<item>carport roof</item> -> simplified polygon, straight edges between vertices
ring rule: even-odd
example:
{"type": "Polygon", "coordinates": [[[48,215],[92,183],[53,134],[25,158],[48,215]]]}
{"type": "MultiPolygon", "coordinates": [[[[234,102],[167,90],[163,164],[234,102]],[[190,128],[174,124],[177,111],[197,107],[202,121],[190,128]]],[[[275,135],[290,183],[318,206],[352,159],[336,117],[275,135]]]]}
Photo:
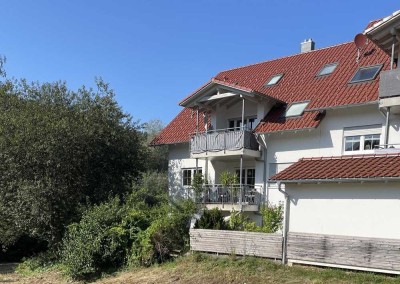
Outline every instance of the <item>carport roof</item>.
{"type": "Polygon", "coordinates": [[[301,182],[320,182],[339,181],[368,180],[388,180],[400,178],[400,154],[380,154],[378,155],[362,155],[344,156],[330,157],[308,158],[304,158],[300,160],[281,172],[271,177],[269,181],[279,181],[288,183],[301,182]]]}

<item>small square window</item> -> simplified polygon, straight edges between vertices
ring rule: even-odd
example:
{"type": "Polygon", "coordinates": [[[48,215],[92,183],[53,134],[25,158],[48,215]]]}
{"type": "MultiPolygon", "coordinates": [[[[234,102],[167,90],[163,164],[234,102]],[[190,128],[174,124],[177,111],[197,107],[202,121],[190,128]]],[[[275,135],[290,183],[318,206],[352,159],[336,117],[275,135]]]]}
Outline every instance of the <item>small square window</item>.
{"type": "Polygon", "coordinates": [[[270,78],[264,85],[264,87],[276,85],[280,80],[283,76],[285,74],[281,73],[283,74],[278,74],[274,75],[271,77],[270,78]]]}
{"type": "Polygon", "coordinates": [[[381,69],[383,65],[373,65],[375,66],[371,66],[363,67],[359,68],[357,72],[355,74],[350,81],[350,83],[354,83],[367,81],[374,80],[378,74],[381,69]]]}
{"type": "Polygon", "coordinates": [[[328,64],[323,67],[318,73],[317,76],[321,76],[328,75],[334,72],[335,68],[337,67],[337,63],[331,63],[333,64],[328,64]]]}
{"type": "Polygon", "coordinates": [[[299,103],[292,103],[288,109],[286,110],[285,117],[289,117],[298,116],[302,115],[309,102],[301,102],[299,103]]]}

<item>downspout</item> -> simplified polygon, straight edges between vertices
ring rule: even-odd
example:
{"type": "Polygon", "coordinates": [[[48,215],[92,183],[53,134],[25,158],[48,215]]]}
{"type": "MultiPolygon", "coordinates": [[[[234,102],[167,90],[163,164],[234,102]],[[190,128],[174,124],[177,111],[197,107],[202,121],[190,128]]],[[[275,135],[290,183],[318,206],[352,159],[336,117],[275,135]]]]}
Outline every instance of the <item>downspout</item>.
{"type": "Polygon", "coordinates": [[[268,207],[269,204],[269,192],[267,189],[267,176],[266,172],[267,166],[267,146],[259,134],[255,133],[254,132],[257,141],[259,144],[263,149],[263,195],[264,197],[262,201],[264,206],[266,202],[268,207]]]}
{"type": "Polygon", "coordinates": [[[277,182],[278,186],[278,190],[285,196],[284,215],[284,221],[283,232],[282,255],[282,264],[287,264],[287,242],[289,226],[289,217],[290,205],[290,201],[288,193],[283,190],[282,190],[280,181],[277,182]]]}
{"type": "Polygon", "coordinates": [[[390,122],[390,107],[387,107],[386,110],[386,118],[385,133],[385,137],[384,142],[385,148],[388,148],[389,140],[390,122]]]}
{"type": "MultiPolygon", "coordinates": [[[[243,155],[241,155],[240,158],[240,172],[239,176],[240,180],[240,192],[239,201],[240,211],[244,210],[243,209],[242,201],[243,195],[243,185],[242,181],[243,175],[242,170],[243,172],[243,155]]],[[[241,96],[242,98],[242,110],[241,125],[243,149],[244,149],[244,122],[245,104],[245,100],[243,96],[241,96]]]]}

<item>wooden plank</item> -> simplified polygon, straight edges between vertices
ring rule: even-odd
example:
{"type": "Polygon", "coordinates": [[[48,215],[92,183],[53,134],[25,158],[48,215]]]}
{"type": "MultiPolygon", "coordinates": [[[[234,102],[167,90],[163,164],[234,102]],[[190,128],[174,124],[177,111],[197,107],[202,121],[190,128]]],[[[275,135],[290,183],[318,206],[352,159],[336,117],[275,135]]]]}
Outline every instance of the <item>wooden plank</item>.
{"type": "Polygon", "coordinates": [[[196,251],[212,252],[217,253],[229,254],[234,253],[238,255],[247,255],[265,257],[269,258],[280,259],[282,255],[282,236],[278,234],[269,234],[254,232],[228,231],[219,230],[193,229],[190,232],[190,242],[191,250],[196,251]]]}
{"type": "Polygon", "coordinates": [[[302,261],[307,261],[368,268],[377,269],[384,269],[396,271],[400,271],[400,240],[393,239],[373,238],[358,237],[331,235],[326,235],[303,233],[289,233],[287,250],[289,262],[290,259],[302,261]]]}

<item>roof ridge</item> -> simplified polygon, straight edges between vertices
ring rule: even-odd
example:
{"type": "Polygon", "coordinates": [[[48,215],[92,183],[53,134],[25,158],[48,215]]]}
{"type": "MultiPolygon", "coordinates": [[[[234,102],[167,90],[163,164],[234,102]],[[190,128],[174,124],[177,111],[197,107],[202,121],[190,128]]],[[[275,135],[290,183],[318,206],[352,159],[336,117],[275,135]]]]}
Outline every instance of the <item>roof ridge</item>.
{"type": "Polygon", "coordinates": [[[352,43],[352,41],[347,41],[349,42],[346,42],[329,46],[317,49],[302,53],[298,53],[290,55],[280,57],[272,59],[262,61],[255,63],[244,65],[238,67],[227,69],[220,71],[217,75],[221,73],[239,69],[248,67],[265,63],[271,62],[288,58],[302,55],[316,52],[324,50],[331,48],[337,47],[343,45],[352,43]]]}

